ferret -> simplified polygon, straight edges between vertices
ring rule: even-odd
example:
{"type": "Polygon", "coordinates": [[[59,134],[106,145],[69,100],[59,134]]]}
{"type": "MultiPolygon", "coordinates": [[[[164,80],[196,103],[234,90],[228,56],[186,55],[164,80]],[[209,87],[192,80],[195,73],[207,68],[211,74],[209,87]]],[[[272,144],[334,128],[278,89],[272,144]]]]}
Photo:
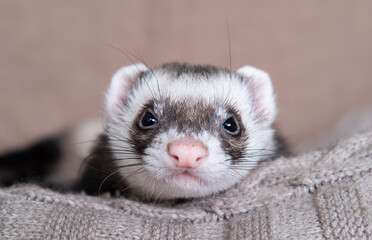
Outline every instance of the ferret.
{"type": "Polygon", "coordinates": [[[274,122],[277,110],[271,79],[267,73],[251,66],[244,66],[235,72],[222,68],[209,65],[196,65],[174,62],[152,69],[141,63],[123,67],[114,74],[105,96],[105,122],[104,129],[95,140],[91,149],[85,149],[84,154],[65,154],[62,149],[75,146],[66,144],[62,148],[61,139],[66,139],[66,135],[48,139],[25,150],[8,154],[0,158],[0,183],[8,185],[18,181],[27,181],[34,176],[41,176],[42,181],[54,186],[60,186],[94,195],[106,192],[118,192],[122,195],[131,196],[150,201],[158,200],[199,198],[223,192],[239,182],[262,163],[289,154],[287,145],[274,126],[274,122]],[[83,159],[80,170],[63,167],[76,158],[83,159]],[[32,156],[32,151],[36,152],[36,163],[27,160],[27,154],[32,156]],[[65,173],[70,172],[69,180],[64,178],[65,173]],[[16,172],[17,167],[22,170],[16,172]]]}

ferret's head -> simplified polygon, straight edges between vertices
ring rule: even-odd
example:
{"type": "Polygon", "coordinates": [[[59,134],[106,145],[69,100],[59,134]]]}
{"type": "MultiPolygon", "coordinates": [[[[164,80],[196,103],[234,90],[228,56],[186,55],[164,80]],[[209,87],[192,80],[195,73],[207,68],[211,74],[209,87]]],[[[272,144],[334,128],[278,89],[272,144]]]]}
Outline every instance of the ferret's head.
{"type": "Polygon", "coordinates": [[[207,196],[225,190],[239,181],[275,150],[272,124],[276,114],[275,98],[270,78],[265,72],[246,65],[235,72],[207,65],[195,65],[172,63],[151,70],[141,63],[121,68],[113,77],[106,96],[107,132],[115,163],[121,176],[132,190],[142,197],[150,199],[190,198],[207,196]]]}

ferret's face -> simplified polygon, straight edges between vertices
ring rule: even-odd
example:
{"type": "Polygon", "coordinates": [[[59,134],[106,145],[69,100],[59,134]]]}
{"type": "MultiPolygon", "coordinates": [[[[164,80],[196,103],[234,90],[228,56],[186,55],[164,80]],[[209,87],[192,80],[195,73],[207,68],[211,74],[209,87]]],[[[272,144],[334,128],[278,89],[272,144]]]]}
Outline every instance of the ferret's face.
{"type": "Polygon", "coordinates": [[[267,81],[259,84],[253,81],[253,77],[270,79],[264,72],[250,67],[231,74],[227,71],[208,66],[169,64],[151,71],[142,65],[126,67],[120,70],[114,77],[107,95],[108,133],[116,164],[121,175],[131,189],[145,199],[161,199],[202,197],[220,192],[235,184],[257,166],[260,160],[271,154],[273,133],[271,125],[275,114],[275,106],[270,81],[267,89],[267,81]],[[270,99],[264,94],[271,94],[270,99]]]}

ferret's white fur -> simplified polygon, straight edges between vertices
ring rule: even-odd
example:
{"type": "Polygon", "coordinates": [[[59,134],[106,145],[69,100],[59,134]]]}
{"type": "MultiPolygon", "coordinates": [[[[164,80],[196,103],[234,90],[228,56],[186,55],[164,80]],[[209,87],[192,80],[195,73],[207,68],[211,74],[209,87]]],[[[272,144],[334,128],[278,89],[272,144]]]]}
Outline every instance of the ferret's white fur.
{"type": "MultiPolygon", "coordinates": [[[[226,101],[237,109],[241,115],[241,119],[249,136],[246,143],[247,147],[246,156],[260,153],[252,149],[272,149],[274,130],[271,126],[277,111],[271,81],[268,74],[255,68],[248,66],[239,69],[235,75],[222,72],[214,77],[213,81],[207,80],[194,81],[190,78],[197,76],[184,74],[180,76],[181,81],[172,81],[170,74],[162,68],[156,69],[147,75],[146,79],[132,89],[128,89],[137,78],[140,71],[147,71],[147,67],[142,64],[138,64],[122,68],[114,75],[106,97],[106,108],[108,120],[108,130],[111,136],[110,140],[113,145],[118,146],[117,138],[126,139],[129,135],[133,122],[145,103],[152,99],[159,100],[167,98],[175,100],[185,100],[198,102],[203,101],[210,104],[222,103],[226,101]],[[127,104],[121,104],[124,98],[127,104]]],[[[231,166],[230,157],[223,152],[218,136],[202,131],[192,136],[204,143],[208,148],[209,156],[202,166],[191,174],[200,178],[200,182],[175,181],[170,175],[181,172],[172,166],[167,153],[167,145],[170,141],[184,137],[176,129],[172,129],[167,132],[157,135],[152,144],[147,148],[146,153],[142,160],[134,159],[139,157],[134,154],[128,155],[114,154],[117,159],[127,158],[127,160],[114,161],[120,166],[146,162],[144,167],[129,167],[123,168],[119,171],[129,184],[131,188],[138,192],[144,197],[151,199],[164,199],[184,197],[200,197],[210,195],[225,190],[233,185],[251,171],[242,164],[240,169],[231,166]]],[[[249,160],[258,163],[263,157],[258,156],[249,160]]],[[[219,113],[224,117],[225,109],[218,109],[219,113]]],[[[124,148],[130,148],[130,144],[122,143],[124,148]]],[[[163,106],[154,106],[160,110],[163,106]]]]}

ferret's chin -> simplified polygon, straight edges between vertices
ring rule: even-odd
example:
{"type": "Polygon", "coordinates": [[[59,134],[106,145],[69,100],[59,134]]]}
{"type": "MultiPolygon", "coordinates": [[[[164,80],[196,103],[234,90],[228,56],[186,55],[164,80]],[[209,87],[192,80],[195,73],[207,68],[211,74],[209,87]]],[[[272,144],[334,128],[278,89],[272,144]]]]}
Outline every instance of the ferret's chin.
{"type": "Polygon", "coordinates": [[[200,186],[198,183],[189,181],[189,180],[184,181],[184,178],[182,181],[168,185],[167,191],[164,191],[159,197],[159,199],[167,200],[168,199],[188,199],[199,198],[211,195],[215,193],[213,187],[204,186],[200,186]]]}
{"type": "Polygon", "coordinates": [[[138,197],[147,201],[154,201],[176,199],[187,199],[200,198],[213,195],[223,191],[234,185],[239,179],[226,176],[216,177],[216,174],[209,173],[208,171],[200,172],[193,172],[193,170],[183,169],[185,170],[175,169],[167,169],[166,173],[159,171],[155,174],[151,171],[144,173],[133,175],[133,178],[126,178],[128,184],[138,197]]]}
{"type": "Polygon", "coordinates": [[[183,198],[188,199],[195,198],[199,198],[215,194],[228,188],[228,186],[218,186],[221,188],[218,188],[216,182],[212,182],[197,176],[186,171],[181,173],[175,174],[165,179],[161,180],[166,186],[159,196],[159,199],[178,199],[183,198]]]}
{"type": "Polygon", "coordinates": [[[210,195],[214,194],[216,190],[215,186],[211,183],[208,184],[205,180],[186,172],[175,174],[168,176],[165,178],[155,178],[151,181],[148,181],[148,184],[144,185],[141,187],[143,191],[139,195],[139,197],[148,200],[159,200],[182,199],[187,199],[204,197],[210,195]]]}

